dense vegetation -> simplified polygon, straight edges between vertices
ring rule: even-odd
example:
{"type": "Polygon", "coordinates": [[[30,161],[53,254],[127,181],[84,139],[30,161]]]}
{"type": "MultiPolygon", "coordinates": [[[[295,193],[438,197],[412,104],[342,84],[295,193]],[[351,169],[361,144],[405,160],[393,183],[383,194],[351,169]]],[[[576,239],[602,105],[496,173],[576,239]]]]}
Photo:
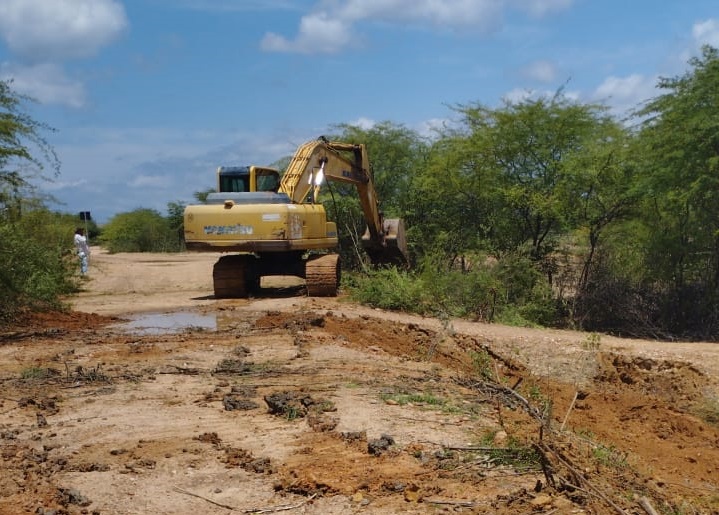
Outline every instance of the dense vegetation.
{"type": "Polygon", "coordinates": [[[110,253],[121,252],[175,252],[183,249],[183,244],[181,230],[183,205],[179,203],[172,203],[168,205],[169,216],[164,216],[155,210],[140,208],[130,212],[117,214],[104,226],[100,238],[100,242],[110,253]]]}
{"type": "Polygon", "coordinates": [[[72,279],[72,270],[78,265],[69,252],[76,221],[71,217],[48,212],[34,193],[33,181],[50,178],[59,171],[59,163],[52,149],[43,138],[42,133],[50,128],[26,115],[21,109],[22,103],[28,99],[14,93],[10,87],[10,83],[0,81],[0,324],[12,318],[20,311],[27,308],[40,309],[50,306],[55,307],[59,305],[59,296],[76,289],[72,279]]]}
{"type": "MultiPolygon", "coordinates": [[[[388,308],[512,323],[567,326],[626,335],[719,339],[719,56],[715,48],[705,46],[684,75],[659,80],[661,94],[635,110],[626,121],[612,116],[605,105],[576,102],[559,89],[554,96],[506,102],[493,109],[481,103],[457,104],[451,110],[452,120],[428,139],[401,125],[387,121],[366,129],[349,125],[337,125],[331,139],[366,143],[384,214],[405,219],[412,258],[411,268],[370,270],[357,243],[365,225],[353,188],[336,183],[327,185],[324,201],[331,219],[336,220],[342,235],[341,251],[345,268],[353,271],[345,283],[355,297],[367,303],[388,308]]],[[[19,234],[24,216],[15,206],[26,200],[23,189],[30,182],[17,167],[10,173],[9,164],[22,160],[40,164],[25,147],[13,145],[21,135],[41,144],[36,132],[43,127],[17,113],[18,98],[3,84],[1,104],[13,125],[3,125],[0,153],[0,231],[19,234]]],[[[112,251],[180,250],[182,203],[169,203],[167,217],[146,208],[117,215],[102,229],[101,242],[112,251]]],[[[6,286],[15,276],[3,259],[0,280],[6,286]]],[[[1,250],[7,252],[13,238],[3,238],[1,250]]],[[[53,157],[46,146],[39,144],[43,158],[53,157]]]]}
{"type": "MultiPolygon", "coordinates": [[[[413,273],[383,270],[353,277],[355,296],[378,306],[517,323],[565,326],[639,336],[717,339],[719,335],[719,56],[715,48],[705,47],[683,76],[660,79],[661,94],[636,110],[629,120],[616,120],[604,106],[575,102],[559,91],[552,97],[505,103],[497,109],[478,104],[454,106],[455,120],[427,142],[410,130],[387,123],[366,130],[340,125],[336,138],[367,142],[385,213],[405,218],[413,257],[413,273]]],[[[346,262],[356,262],[355,242],[362,222],[349,223],[341,217],[357,211],[355,204],[338,194],[327,206],[345,226],[356,229],[344,243],[346,262]]]]}

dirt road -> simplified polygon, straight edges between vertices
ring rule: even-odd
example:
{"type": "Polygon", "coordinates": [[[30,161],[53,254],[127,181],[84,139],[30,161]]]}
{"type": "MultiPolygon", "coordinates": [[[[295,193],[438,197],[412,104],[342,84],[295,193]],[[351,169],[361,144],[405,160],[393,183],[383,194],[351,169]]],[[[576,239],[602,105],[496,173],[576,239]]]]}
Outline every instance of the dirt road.
{"type": "Polygon", "coordinates": [[[0,447],[0,513],[207,514],[280,512],[322,514],[377,513],[652,513],[719,513],[718,345],[707,343],[658,343],[560,331],[520,329],[455,320],[442,321],[364,308],[343,299],[309,299],[298,284],[267,281],[258,299],[215,300],[211,289],[212,254],[108,254],[94,248],[86,290],[71,300],[75,313],[41,316],[28,326],[0,335],[0,447]]]}

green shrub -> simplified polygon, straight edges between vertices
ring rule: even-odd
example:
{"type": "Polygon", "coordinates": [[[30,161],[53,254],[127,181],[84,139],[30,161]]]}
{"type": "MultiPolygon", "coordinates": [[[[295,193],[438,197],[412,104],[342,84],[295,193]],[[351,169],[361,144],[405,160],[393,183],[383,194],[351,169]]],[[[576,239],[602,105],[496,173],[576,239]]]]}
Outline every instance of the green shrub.
{"type": "Polygon", "coordinates": [[[74,278],[78,266],[72,251],[73,245],[74,217],[60,215],[42,209],[26,213],[15,221],[0,220],[0,323],[10,321],[18,312],[28,309],[38,310],[62,308],[62,296],[77,290],[74,278]]]}
{"type": "Polygon", "coordinates": [[[447,270],[428,260],[421,267],[420,279],[431,301],[431,311],[459,317],[470,317],[478,320],[489,321],[493,319],[496,306],[496,293],[500,285],[494,276],[491,268],[480,266],[466,272],[458,270],[447,270]]]}
{"type": "Polygon", "coordinates": [[[470,271],[448,269],[436,259],[426,259],[415,272],[386,268],[353,275],[346,283],[353,299],[361,303],[384,309],[402,310],[421,314],[464,317],[486,321],[499,321],[506,324],[520,326],[551,325],[557,321],[556,301],[546,280],[529,259],[511,257],[497,263],[487,263],[480,257],[470,271]]]}
{"type": "Polygon", "coordinates": [[[100,239],[104,247],[111,253],[124,252],[172,252],[181,250],[181,244],[176,228],[171,227],[169,221],[155,210],[143,208],[116,215],[104,226],[100,239]]]}
{"type": "Polygon", "coordinates": [[[425,293],[422,283],[410,273],[392,267],[371,270],[365,273],[352,274],[346,284],[349,288],[351,297],[360,303],[383,309],[396,310],[420,313],[424,312],[426,308],[425,293]]]}

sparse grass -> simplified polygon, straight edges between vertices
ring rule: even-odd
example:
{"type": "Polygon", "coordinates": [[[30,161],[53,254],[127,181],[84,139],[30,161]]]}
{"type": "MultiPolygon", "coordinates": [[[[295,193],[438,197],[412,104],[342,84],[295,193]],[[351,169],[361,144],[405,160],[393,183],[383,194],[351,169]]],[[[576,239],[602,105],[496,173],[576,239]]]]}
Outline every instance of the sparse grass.
{"type": "Polygon", "coordinates": [[[597,333],[591,333],[582,341],[581,346],[583,350],[595,352],[600,349],[601,341],[601,335],[597,333]]]}
{"type": "Polygon", "coordinates": [[[79,365],[75,367],[73,372],[71,374],[66,362],[67,376],[68,380],[75,382],[92,383],[97,382],[106,383],[110,382],[110,378],[103,372],[100,364],[96,365],[95,367],[85,368],[79,365]]]}
{"type": "Polygon", "coordinates": [[[58,375],[52,372],[47,368],[33,367],[29,367],[22,370],[20,374],[21,379],[26,380],[38,380],[45,379],[53,375],[58,375]]]}
{"type": "Polygon", "coordinates": [[[493,361],[490,355],[484,348],[479,351],[470,350],[469,353],[472,363],[473,372],[483,380],[492,380],[493,378],[492,370],[493,361]]]}
{"type": "Polygon", "coordinates": [[[442,398],[430,393],[384,393],[379,396],[384,402],[392,401],[398,405],[403,406],[410,404],[431,409],[436,409],[448,414],[471,413],[471,409],[464,409],[450,402],[446,399],[442,398]]]}
{"type": "Polygon", "coordinates": [[[471,461],[477,461],[477,456],[483,456],[484,460],[479,460],[491,466],[509,466],[523,470],[540,468],[541,462],[541,457],[535,449],[515,437],[508,437],[502,446],[498,445],[495,441],[498,431],[496,430],[487,430],[481,436],[477,446],[477,450],[473,451],[471,461]]]}
{"type": "Polygon", "coordinates": [[[600,444],[596,444],[592,449],[592,457],[601,465],[617,469],[623,469],[628,466],[626,453],[619,452],[613,445],[608,446],[600,444]]]}
{"type": "Polygon", "coordinates": [[[527,398],[540,412],[543,422],[548,428],[551,423],[552,422],[553,400],[542,392],[540,386],[534,383],[529,385],[527,391],[527,398]]]}
{"type": "Polygon", "coordinates": [[[483,432],[478,442],[479,446],[486,447],[493,446],[498,430],[494,429],[483,432]]]}
{"type": "Polygon", "coordinates": [[[526,445],[519,445],[510,441],[510,445],[505,448],[499,448],[488,451],[491,462],[496,465],[510,466],[519,469],[538,469],[541,465],[541,457],[535,449],[526,445]]]}
{"type": "Polygon", "coordinates": [[[302,418],[305,414],[296,406],[289,405],[284,408],[283,415],[286,420],[291,421],[295,420],[298,418],[302,418]]]}
{"type": "Polygon", "coordinates": [[[712,425],[719,426],[719,398],[715,397],[705,397],[694,410],[697,416],[706,422],[712,425]]]}
{"type": "Polygon", "coordinates": [[[409,394],[398,393],[394,394],[382,394],[381,397],[384,401],[391,400],[402,406],[409,404],[420,404],[432,406],[441,407],[445,405],[446,401],[443,399],[427,393],[421,393],[409,394]]]}

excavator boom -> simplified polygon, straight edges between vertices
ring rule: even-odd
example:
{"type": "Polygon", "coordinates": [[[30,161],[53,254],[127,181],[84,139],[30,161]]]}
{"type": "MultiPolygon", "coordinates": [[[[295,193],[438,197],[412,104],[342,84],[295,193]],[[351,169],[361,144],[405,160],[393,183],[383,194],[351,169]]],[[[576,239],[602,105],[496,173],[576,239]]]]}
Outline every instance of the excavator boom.
{"type": "Polygon", "coordinates": [[[293,202],[302,203],[311,195],[312,201],[316,202],[323,179],[353,184],[357,191],[367,225],[367,230],[362,239],[363,246],[374,264],[393,264],[404,265],[408,263],[408,256],[403,221],[399,219],[385,219],[379,208],[379,204],[372,176],[369,167],[366,145],[329,141],[322,137],[300,146],[290,162],[280,184],[279,192],[287,194],[293,202]]]}

